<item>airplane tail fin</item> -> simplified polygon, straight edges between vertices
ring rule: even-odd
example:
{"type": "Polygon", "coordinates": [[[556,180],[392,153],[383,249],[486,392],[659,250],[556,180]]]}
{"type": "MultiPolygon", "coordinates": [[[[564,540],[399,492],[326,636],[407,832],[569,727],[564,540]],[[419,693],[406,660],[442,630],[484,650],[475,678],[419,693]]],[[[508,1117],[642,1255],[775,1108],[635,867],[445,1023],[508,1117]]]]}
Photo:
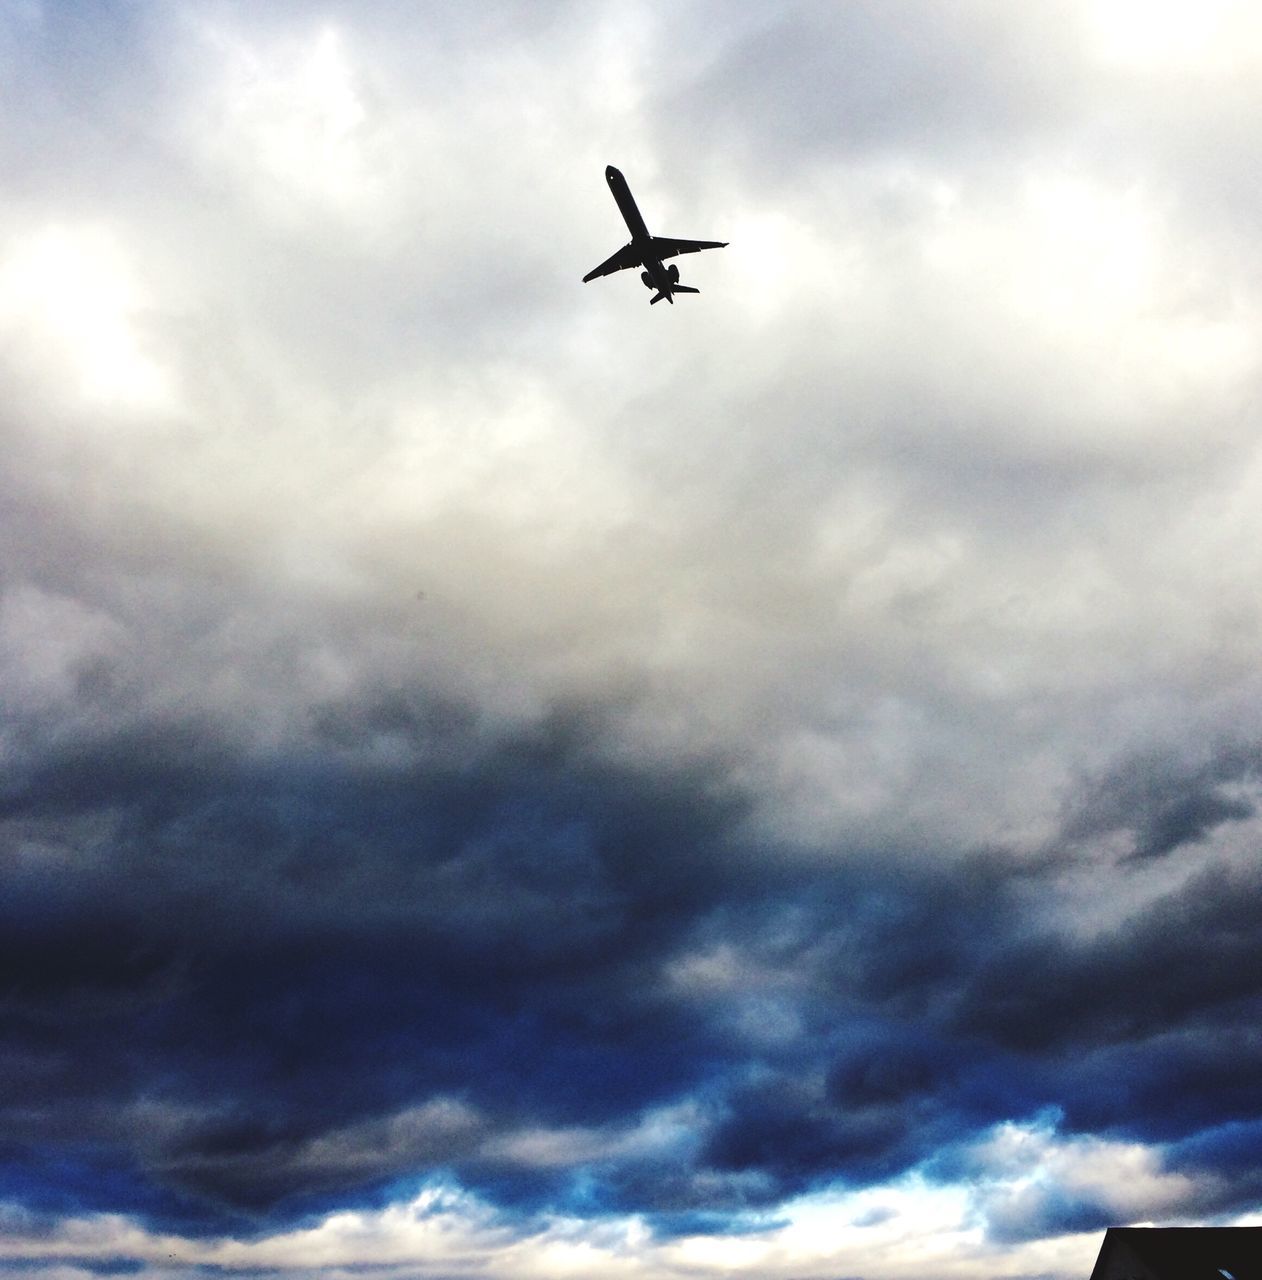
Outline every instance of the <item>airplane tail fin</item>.
{"type": "Polygon", "coordinates": [[[665,299],[673,305],[673,299],[669,293],[662,292],[658,292],[654,297],[650,299],[650,305],[656,304],[662,300],[665,299]]]}

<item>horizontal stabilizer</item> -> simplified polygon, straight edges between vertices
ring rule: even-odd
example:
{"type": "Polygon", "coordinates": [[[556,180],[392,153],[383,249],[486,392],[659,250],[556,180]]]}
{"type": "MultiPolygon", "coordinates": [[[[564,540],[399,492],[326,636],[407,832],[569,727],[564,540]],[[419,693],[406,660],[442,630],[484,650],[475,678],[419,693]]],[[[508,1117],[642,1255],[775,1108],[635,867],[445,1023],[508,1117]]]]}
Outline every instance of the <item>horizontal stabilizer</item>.
{"type": "Polygon", "coordinates": [[[695,294],[700,292],[698,288],[676,284],[672,284],[672,292],[679,293],[691,293],[695,294]]]}

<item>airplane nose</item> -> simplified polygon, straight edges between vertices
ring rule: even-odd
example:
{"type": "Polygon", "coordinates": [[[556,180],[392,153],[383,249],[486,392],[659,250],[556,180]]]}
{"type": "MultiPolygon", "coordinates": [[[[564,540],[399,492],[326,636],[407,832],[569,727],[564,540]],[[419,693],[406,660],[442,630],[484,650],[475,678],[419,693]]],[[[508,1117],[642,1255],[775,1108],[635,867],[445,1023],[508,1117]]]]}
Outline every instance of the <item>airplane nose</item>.
{"type": "Polygon", "coordinates": [[[607,165],[605,172],[605,176],[608,181],[612,181],[619,171],[613,165],[607,165]]]}

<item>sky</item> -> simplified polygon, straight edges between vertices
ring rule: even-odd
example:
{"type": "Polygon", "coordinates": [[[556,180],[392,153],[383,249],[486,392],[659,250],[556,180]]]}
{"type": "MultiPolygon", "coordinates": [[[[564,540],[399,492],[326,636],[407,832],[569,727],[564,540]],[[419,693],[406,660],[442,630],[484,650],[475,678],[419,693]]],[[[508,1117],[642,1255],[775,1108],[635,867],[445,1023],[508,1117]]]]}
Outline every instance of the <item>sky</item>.
{"type": "Polygon", "coordinates": [[[1088,1275],[1106,1225],[1262,1224],[1262,250],[1262,16],[1245,0],[801,0],[486,0],[477,6],[380,0],[0,0],[0,1275],[470,1280],[920,1280],[1067,1280],[1088,1275]],[[679,262],[698,295],[654,307],[634,272],[580,282],[628,238],[602,174],[619,166],[653,232],[731,243],[679,262]]]}

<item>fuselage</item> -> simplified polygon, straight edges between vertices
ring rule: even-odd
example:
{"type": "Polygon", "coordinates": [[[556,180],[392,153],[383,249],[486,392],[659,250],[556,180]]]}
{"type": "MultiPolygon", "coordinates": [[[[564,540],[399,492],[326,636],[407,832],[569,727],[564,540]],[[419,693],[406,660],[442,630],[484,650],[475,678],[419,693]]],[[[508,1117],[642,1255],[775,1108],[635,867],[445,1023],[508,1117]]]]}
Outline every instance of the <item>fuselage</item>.
{"type": "Polygon", "coordinates": [[[618,169],[612,166],[607,166],[605,173],[606,178],[617,205],[634,240],[650,241],[651,237],[623,175],[618,169]]]}
{"type": "Polygon", "coordinates": [[[611,165],[605,170],[606,179],[620,212],[623,217],[645,270],[646,283],[651,281],[652,285],[670,301],[674,280],[653,249],[652,238],[623,175],[618,169],[611,165]]]}

